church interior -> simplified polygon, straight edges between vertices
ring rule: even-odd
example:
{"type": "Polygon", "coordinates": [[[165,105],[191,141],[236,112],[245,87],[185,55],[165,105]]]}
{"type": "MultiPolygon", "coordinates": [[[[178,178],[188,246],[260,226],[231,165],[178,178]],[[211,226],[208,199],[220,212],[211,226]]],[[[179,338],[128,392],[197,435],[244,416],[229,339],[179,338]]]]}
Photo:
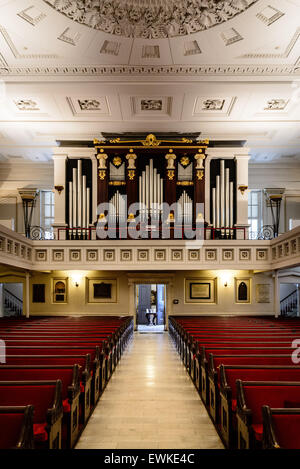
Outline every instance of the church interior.
{"type": "Polygon", "coordinates": [[[105,450],[300,449],[300,25],[300,0],[31,0],[0,0],[0,449],[100,449],[105,450]]]}

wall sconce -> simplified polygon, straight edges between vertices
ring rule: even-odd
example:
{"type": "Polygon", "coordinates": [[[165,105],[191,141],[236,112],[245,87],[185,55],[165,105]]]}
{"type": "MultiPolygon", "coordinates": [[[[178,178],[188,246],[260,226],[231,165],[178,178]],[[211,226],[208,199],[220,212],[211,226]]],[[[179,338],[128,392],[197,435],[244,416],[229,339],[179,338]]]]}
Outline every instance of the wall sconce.
{"type": "Polygon", "coordinates": [[[248,188],[248,186],[244,185],[240,185],[239,187],[238,185],[238,190],[240,191],[243,196],[245,192],[248,188]]]}
{"type": "Polygon", "coordinates": [[[72,274],[72,280],[75,286],[75,287],[79,287],[80,282],[82,278],[83,277],[79,274],[72,274]]]}
{"type": "Polygon", "coordinates": [[[222,283],[225,288],[228,287],[232,278],[232,274],[224,271],[220,275],[220,279],[222,283]]]}
{"type": "Polygon", "coordinates": [[[55,191],[56,189],[59,194],[60,195],[64,188],[65,187],[61,185],[57,185],[53,187],[55,188],[55,191]]]}

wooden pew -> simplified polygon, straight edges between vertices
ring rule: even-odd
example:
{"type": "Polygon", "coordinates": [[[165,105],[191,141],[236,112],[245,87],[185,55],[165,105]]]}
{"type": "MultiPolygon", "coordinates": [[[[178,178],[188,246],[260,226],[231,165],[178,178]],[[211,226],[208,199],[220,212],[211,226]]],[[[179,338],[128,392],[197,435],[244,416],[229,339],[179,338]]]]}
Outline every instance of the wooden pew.
{"type": "Polygon", "coordinates": [[[294,407],[299,409],[300,403],[300,381],[289,381],[283,382],[279,376],[280,381],[274,381],[270,382],[266,381],[244,381],[239,379],[236,384],[237,390],[237,423],[238,449],[262,449],[263,429],[262,406],[267,405],[272,408],[289,408],[294,407]]]}
{"type": "Polygon", "coordinates": [[[79,406],[80,392],[79,369],[78,365],[69,366],[59,365],[46,366],[38,365],[0,365],[0,381],[11,381],[20,380],[24,381],[53,380],[61,380],[62,384],[62,395],[64,415],[63,418],[63,430],[62,435],[63,447],[72,448],[77,440],[79,433],[79,406]]]}
{"type": "Polygon", "coordinates": [[[60,380],[55,381],[0,381],[0,401],[2,405],[9,406],[25,406],[29,404],[34,407],[33,426],[33,431],[35,448],[54,449],[61,449],[62,420],[63,416],[62,395],[62,384],[60,380]]]}
{"type": "Polygon", "coordinates": [[[300,381],[300,366],[258,365],[220,365],[220,431],[225,443],[228,447],[232,447],[234,440],[234,435],[236,428],[237,391],[236,384],[237,380],[260,382],[269,381],[279,382],[300,381]]]}
{"type": "Polygon", "coordinates": [[[43,339],[38,337],[35,339],[27,339],[22,338],[14,340],[15,339],[5,339],[6,347],[6,351],[11,347],[21,347],[26,348],[32,346],[62,347],[69,348],[76,346],[87,347],[93,348],[98,347],[103,353],[102,357],[103,361],[102,365],[104,368],[104,383],[106,384],[110,378],[112,373],[111,363],[112,359],[111,350],[109,346],[106,341],[84,339],[80,340],[56,339],[57,338],[49,339],[43,339]]]}
{"type": "Polygon", "coordinates": [[[69,347],[61,346],[34,346],[10,346],[6,347],[6,351],[7,355],[25,356],[32,355],[68,356],[87,354],[91,355],[91,365],[93,376],[93,381],[92,390],[95,389],[94,394],[92,392],[92,404],[95,405],[99,398],[105,387],[105,377],[106,373],[105,366],[105,362],[103,352],[100,352],[99,346],[67,346],[69,347]]]}
{"type": "Polygon", "coordinates": [[[198,385],[200,394],[205,404],[209,405],[208,380],[208,362],[210,353],[233,355],[241,355],[258,354],[262,355],[269,354],[275,355],[282,354],[291,354],[291,347],[284,346],[270,345],[270,343],[266,344],[266,346],[256,345],[252,343],[250,344],[244,343],[236,343],[232,345],[225,344],[225,345],[218,344],[202,347],[201,352],[196,357],[196,365],[197,370],[196,374],[199,375],[199,381],[195,384],[198,385]]]}
{"type": "Polygon", "coordinates": [[[34,449],[33,430],[33,416],[34,408],[30,405],[22,406],[17,407],[13,406],[0,406],[0,449],[34,449]]]}
{"type": "Polygon", "coordinates": [[[234,365],[245,366],[259,365],[272,366],[276,365],[289,366],[293,365],[290,354],[280,355],[260,355],[256,354],[240,355],[214,355],[212,352],[209,356],[208,369],[208,388],[209,400],[208,407],[210,415],[215,423],[219,423],[220,411],[220,382],[219,371],[221,365],[231,366],[234,365]]]}
{"type": "Polygon", "coordinates": [[[81,394],[80,398],[82,423],[85,424],[87,421],[91,411],[91,404],[92,388],[96,383],[92,381],[93,379],[91,367],[91,360],[90,353],[82,356],[78,355],[63,355],[65,356],[57,355],[52,356],[48,355],[44,356],[38,355],[13,356],[8,354],[6,357],[6,365],[41,365],[45,366],[52,365],[65,365],[72,366],[76,364],[79,366],[79,377],[81,390],[81,394]]]}
{"type": "Polygon", "coordinates": [[[262,445],[263,449],[300,449],[300,408],[271,408],[263,404],[262,408],[263,430],[263,436],[262,445]]]}

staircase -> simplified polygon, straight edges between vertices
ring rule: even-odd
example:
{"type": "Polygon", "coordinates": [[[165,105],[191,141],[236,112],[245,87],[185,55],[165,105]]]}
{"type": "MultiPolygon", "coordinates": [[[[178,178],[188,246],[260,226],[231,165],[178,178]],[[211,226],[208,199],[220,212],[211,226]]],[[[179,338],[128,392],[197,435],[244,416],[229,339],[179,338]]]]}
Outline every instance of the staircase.
{"type": "Polygon", "coordinates": [[[299,291],[295,290],[282,300],[280,302],[280,306],[281,316],[286,317],[297,317],[298,315],[298,292],[299,291]]]}
{"type": "Polygon", "coordinates": [[[22,315],[23,309],[23,301],[19,298],[10,292],[5,288],[3,288],[3,308],[4,316],[18,316],[22,315]]]}

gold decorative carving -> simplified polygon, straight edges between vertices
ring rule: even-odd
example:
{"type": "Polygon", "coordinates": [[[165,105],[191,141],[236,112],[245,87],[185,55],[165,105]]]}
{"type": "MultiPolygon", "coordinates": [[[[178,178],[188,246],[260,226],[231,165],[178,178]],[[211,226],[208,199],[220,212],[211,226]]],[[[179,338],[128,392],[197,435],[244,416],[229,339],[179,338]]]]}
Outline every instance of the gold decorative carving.
{"type": "Polygon", "coordinates": [[[170,212],[170,213],[168,217],[166,222],[169,223],[173,223],[175,219],[174,214],[175,213],[170,212]]]}
{"type": "Polygon", "coordinates": [[[113,164],[117,167],[121,165],[122,163],[122,159],[118,156],[116,157],[114,157],[113,160],[113,164]]]}
{"type": "MultiPolygon", "coordinates": [[[[126,145],[134,143],[138,143],[148,147],[156,147],[162,144],[163,143],[169,143],[176,144],[180,143],[187,144],[192,144],[194,140],[184,137],[180,140],[158,140],[156,136],[155,135],[151,133],[146,136],[145,140],[121,140],[121,138],[115,138],[110,140],[109,143],[112,144],[121,144],[126,145]]],[[[204,145],[205,147],[209,144],[209,140],[205,140],[203,141],[198,141],[197,143],[200,147],[200,145],[204,145]]],[[[96,139],[94,141],[94,145],[106,143],[104,141],[100,141],[96,139]]]]}
{"type": "Polygon", "coordinates": [[[204,170],[202,169],[198,170],[197,171],[196,176],[197,174],[197,179],[201,181],[203,179],[204,175],[204,170]]]}
{"type": "Polygon", "coordinates": [[[104,180],[106,176],[106,170],[104,169],[100,169],[99,172],[99,176],[100,180],[104,180]]]}
{"type": "Polygon", "coordinates": [[[148,134],[145,140],[140,142],[145,146],[158,146],[162,143],[159,139],[158,141],[156,137],[154,134],[148,134]]]}
{"type": "Polygon", "coordinates": [[[126,185],[126,182],[124,181],[111,181],[110,180],[109,185],[114,186],[122,186],[126,185]]]}
{"type": "Polygon", "coordinates": [[[194,184],[194,182],[192,181],[177,181],[177,183],[175,183],[179,186],[193,186],[194,184]]]}
{"type": "Polygon", "coordinates": [[[135,176],[135,170],[131,169],[129,170],[128,171],[128,176],[130,180],[134,180],[135,176]]]}
{"type": "Polygon", "coordinates": [[[129,213],[127,221],[130,222],[130,221],[134,221],[135,219],[134,214],[133,213],[129,213]]]}
{"type": "Polygon", "coordinates": [[[186,166],[190,163],[189,157],[187,156],[183,156],[180,161],[181,165],[185,167],[186,166]]]}
{"type": "Polygon", "coordinates": [[[173,171],[172,169],[167,171],[167,175],[169,180],[173,180],[175,175],[174,169],[173,171]]]}

